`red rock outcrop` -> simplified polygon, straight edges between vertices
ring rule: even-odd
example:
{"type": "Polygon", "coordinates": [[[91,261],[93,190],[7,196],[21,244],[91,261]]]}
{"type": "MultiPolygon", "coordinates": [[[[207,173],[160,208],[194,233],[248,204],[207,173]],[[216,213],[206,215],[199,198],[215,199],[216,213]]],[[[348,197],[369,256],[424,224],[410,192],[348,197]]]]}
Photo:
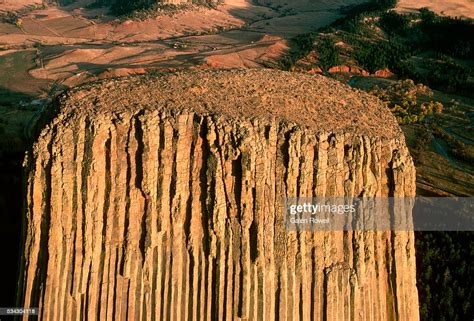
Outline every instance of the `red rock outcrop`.
{"type": "Polygon", "coordinates": [[[412,232],[290,232],[285,229],[283,199],[287,196],[413,196],[415,192],[415,170],[400,129],[391,113],[375,98],[322,76],[264,70],[233,70],[162,74],[103,81],[71,90],[52,104],[56,116],[44,126],[25,163],[27,172],[27,196],[25,204],[25,244],[22,261],[20,306],[40,306],[40,320],[388,320],[418,321],[418,300],[415,279],[414,237],[412,232]]]}

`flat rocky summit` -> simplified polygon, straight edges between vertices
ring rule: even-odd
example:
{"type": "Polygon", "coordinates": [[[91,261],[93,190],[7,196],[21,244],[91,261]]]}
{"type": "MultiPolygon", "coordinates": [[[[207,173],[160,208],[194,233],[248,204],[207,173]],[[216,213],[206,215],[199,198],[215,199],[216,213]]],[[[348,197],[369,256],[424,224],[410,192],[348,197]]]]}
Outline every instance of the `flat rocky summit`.
{"type": "Polygon", "coordinates": [[[353,134],[392,138],[401,136],[401,131],[390,111],[377,99],[367,94],[323,76],[300,73],[294,73],[265,69],[233,70],[191,71],[128,77],[91,83],[75,88],[60,97],[60,114],[71,116],[78,115],[87,116],[141,112],[146,110],[169,111],[173,112],[190,111],[203,115],[218,115],[235,119],[271,119],[292,123],[311,128],[318,132],[349,132],[353,134]]]}

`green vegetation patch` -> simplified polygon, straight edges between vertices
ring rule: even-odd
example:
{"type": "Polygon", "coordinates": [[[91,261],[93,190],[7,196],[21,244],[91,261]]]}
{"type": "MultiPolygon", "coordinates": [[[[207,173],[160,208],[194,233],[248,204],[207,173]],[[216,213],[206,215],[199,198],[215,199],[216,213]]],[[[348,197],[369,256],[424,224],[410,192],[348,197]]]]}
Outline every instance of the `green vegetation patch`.
{"type": "Polygon", "coordinates": [[[443,109],[443,103],[427,99],[433,96],[432,90],[422,84],[416,84],[411,80],[403,80],[394,83],[384,88],[378,88],[377,86],[369,92],[381,99],[389,108],[395,116],[400,124],[405,124],[423,122],[427,116],[436,113],[441,113],[443,109]],[[422,101],[421,97],[425,97],[425,101],[422,101]]]}
{"type": "Polygon", "coordinates": [[[297,61],[306,56],[314,49],[314,43],[316,38],[316,34],[312,33],[308,33],[304,34],[298,35],[290,40],[290,49],[289,53],[280,60],[278,65],[279,69],[285,70],[289,70],[295,65],[297,61]]]}
{"type": "Polygon", "coordinates": [[[335,41],[333,37],[323,37],[318,43],[316,47],[317,52],[320,65],[323,71],[328,71],[331,67],[336,66],[340,64],[340,49],[336,46],[335,41]]]}
{"type": "Polygon", "coordinates": [[[337,21],[326,30],[348,45],[353,49],[347,52],[354,61],[370,73],[388,68],[400,77],[409,78],[440,90],[459,91],[465,93],[474,92],[474,85],[468,80],[474,76],[473,66],[474,50],[474,24],[472,20],[440,16],[426,9],[421,9],[418,13],[400,14],[396,12],[378,9],[355,14],[346,19],[341,19],[337,21]]]}
{"type": "Polygon", "coordinates": [[[420,310],[421,320],[452,321],[459,321],[470,320],[474,314],[474,286],[474,268],[472,264],[474,260],[474,232],[417,232],[415,236],[416,241],[418,290],[420,298],[420,310]]]}
{"type": "Polygon", "coordinates": [[[190,3],[176,4],[161,3],[156,1],[138,0],[133,1],[127,0],[116,0],[112,2],[111,8],[111,12],[126,19],[143,20],[154,18],[161,15],[173,15],[183,11],[194,10],[199,7],[215,7],[211,4],[194,4],[190,3]]]}

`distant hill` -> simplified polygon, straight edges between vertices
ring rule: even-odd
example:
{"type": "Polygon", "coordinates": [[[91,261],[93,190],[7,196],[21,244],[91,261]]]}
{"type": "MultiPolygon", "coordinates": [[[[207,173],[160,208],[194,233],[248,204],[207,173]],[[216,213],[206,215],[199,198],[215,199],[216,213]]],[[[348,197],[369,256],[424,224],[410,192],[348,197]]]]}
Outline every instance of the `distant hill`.
{"type": "Polygon", "coordinates": [[[44,1],[40,0],[0,0],[0,11],[6,11],[17,10],[30,5],[39,5],[44,1]]]}
{"type": "Polygon", "coordinates": [[[456,0],[442,1],[420,0],[399,0],[397,7],[397,10],[402,11],[409,11],[425,7],[439,14],[462,17],[470,18],[474,18],[474,2],[470,0],[456,0]]]}

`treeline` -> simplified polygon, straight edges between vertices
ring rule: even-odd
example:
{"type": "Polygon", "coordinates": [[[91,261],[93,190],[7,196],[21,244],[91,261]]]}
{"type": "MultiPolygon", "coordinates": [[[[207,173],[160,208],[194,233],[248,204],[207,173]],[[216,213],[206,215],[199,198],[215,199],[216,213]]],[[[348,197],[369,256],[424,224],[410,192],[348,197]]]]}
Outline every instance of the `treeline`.
{"type": "Polygon", "coordinates": [[[392,11],[385,12],[381,15],[379,23],[381,28],[391,36],[400,36],[404,37],[411,36],[411,40],[417,41],[417,46],[421,49],[432,50],[458,58],[469,59],[474,59],[474,25],[472,20],[443,16],[439,16],[427,9],[420,9],[418,14],[403,15],[392,11]]]}
{"type": "Polygon", "coordinates": [[[340,64],[340,49],[336,46],[335,41],[332,37],[323,37],[318,43],[316,47],[319,63],[323,71],[328,71],[331,67],[336,66],[340,64]]]}
{"type": "Polygon", "coordinates": [[[111,8],[114,13],[118,15],[121,15],[130,13],[134,11],[139,10],[148,9],[154,5],[158,4],[161,1],[153,0],[99,0],[101,1],[105,1],[114,2],[112,3],[111,4],[111,8]]]}
{"type": "Polygon", "coordinates": [[[472,263],[474,259],[474,251],[473,232],[416,232],[417,281],[420,300],[420,312],[421,320],[456,321],[471,320],[474,313],[474,269],[472,263]]]}
{"type": "MultiPolygon", "coordinates": [[[[97,0],[89,6],[93,7],[110,6],[112,12],[117,15],[127,15],[136,11],[143,10],[151,10],[158,7],[171,7],[176,6],[175,4],[163,3],[163,0],[97,0]]],[[[220,3],[221,0],[195,0],[191,3],[200,4],[215,4],[220,3]]]]}
{"type": "Polygon", "coordinates": [[[304,57],[310,53],[314,48],[314,43],[316,38],[316,34],[312,33],[307,33],[305,34],[301,34],[294,37],[289,41],[290,45],[290,49],[289,53],[282,58],[278,63],[278,68],[285,70],[290,70],[295,64],[298,60],[304,57]]]}
{"type": "MultiPolygon", "coordinates": [[[[306,34],[298,35],[290,40],[291,49],[289,53],[279,61],[278,67],[285,70],[289,70],[295,65],[297,61],[305,56],[315,49],[318,53],[319,65],[324,72],[330,68],[339,64],[340,60],[339,56],[340,52],[336,45],[333,37],[327,37],[319,38],[317,33],[308,33],[306,34]]],[[[344,17],[336,20],[328,27],[320,29],[320,31],[331,31],[334,27],[338,27],[342,24],[350,24],[354,21],[356,21],[365,14],[373,12],[378,12],[392,8],[397,4],[397,0],[372,0],[361,4],[348,6],[343,12],[344,17]]]]}
{"type": "Polygon", "coordinates": [[[128,14],[134,11],[138,10],[147,9],[160,2],[157,0],[97,0],[88,6],[93,7],[97,7],[110,6],[111,10],[114,14],[121,15],[128,14]]]}
{"type": "Polygon", "coordinates": [[[371,73],[373,73],[378,70],[389,68],[395,71],[401,71],[403,68],[402,60],[403,61],[411,56],[412,52],[411,48],[402,42],[394,41],[382,41],[380,42],[361,47],[356,51],[355,56],[356,60],[367,70],[371,73]]]}
{"type": "Polygon", "coordinates": [[[399,14],[393,11],[383,11],[366,13],[353,17],[346,21],[340,21],[337,27],[345,32],[341,37],[354,48],[352,55],[360,66],[372,73],[381,69],[388,68],[401,77],[410,78],[438,89],[456,91],[462,93],[474,92],[474,88],[468,82],[469,77],[474,74],[472,68],[460,64],[459,60],[474,60],[474,23],[470,20],[439,16],[424,8],[418,13],[408,14],[399,14]],[[418,60],[418,67],[409,58],[425,52],[435,53],[418,60]],[[386,36],[382,38],[375,28],[380,28],[386,36]],[[420,73],[420,69],[426,71],[420,73]]]}
{"type": "Polygon", "coordinates": [[[410,62],[399,61],[393,69],[402,76],[410,77],[418,81],[426,83],[436,88],[452,90],[463,92],[470,92],[473,88],[467,83],[469,76],[473,74],[472,68],[460,64],[456,59],[467,60],[474,60],[474,25],[471,20],[441,16],[423,8],[418,14],[402,15],[392,11],[384,13],[380,18],[379,25],[389,36],[390,41],[403,44],[411,50],[410,55],[431,51],[436,53],[434,58],[423,59],[421,67],[428,72],[419,74],[410,62]]]}

